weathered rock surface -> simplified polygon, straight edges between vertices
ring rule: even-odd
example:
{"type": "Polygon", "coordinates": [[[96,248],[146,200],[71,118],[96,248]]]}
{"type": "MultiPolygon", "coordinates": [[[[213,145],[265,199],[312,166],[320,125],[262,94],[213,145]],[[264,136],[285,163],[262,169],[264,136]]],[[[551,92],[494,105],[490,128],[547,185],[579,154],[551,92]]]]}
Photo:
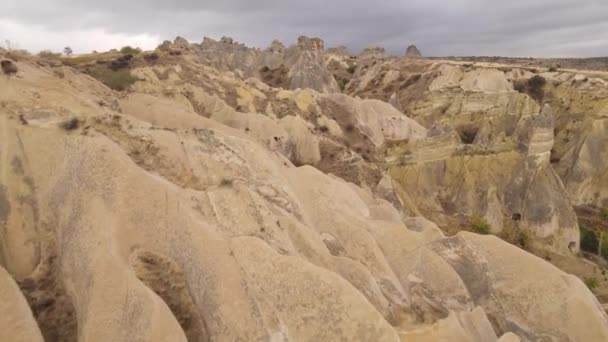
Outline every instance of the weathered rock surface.
{"type": "Polygon", "coordinates": [[[0,328],[2,332],[3,339],[18,342],[29,342],[44,341],[37,324],[27,303],[17,284],[4,268],[0,266],[0,328]]]}
{"type": "Polygon", "coordinates": [[[375,59],[387,57],[385,55],[385,49],[381,47],[368,47],[363,50],[359,56],[360,59],[375,59]]]}
{"type": "Polygon", "coordinates": [[[408,58],[422,58],[422,55],[418,48],[414,45],[409,45],[411,46],[408,46],[405,53],[405,57],[408,58]]]}
{"type": "Polygon", "coordinates": [[[258,64],[261,68],[277,69],[286,63],[285,59],[286,49],[284,45],[278,40],[274,40],[268,48],[262,52],[259,59],[258,64]]]}
{"type": "Polygon", "coordinates": [[[257,77],[258,73],[258,60],[261,53],[259,50],[250,48],[241,43],[239,43],[228,37],[222,37],[219,41],[206,37],[200,45],[199,57],[202,63],[212,66],[218,70],[227,71],[233,71],[237,75],[242,75],[242,77],[257,77]]]}
{"type": "Polygon", "coordinates": [[[301,36],[298,40],[298,56],[292,67],[289,71],[288,76],[290,80],[290,89],[307,88],[313,89],[325,93],[336,93],[341,91],[332,74],[326,68],[323,59],[324,44],[322,40],[318,38],[310,38],[301,36]]]}
{"type": "MultiPolygon", "coordinates": [[[[395,67],[386,84],[424,82],[424,96],[405,102],[404,88],[395,92],[411,119],[386,102],[307,90],[280,90],[193,62],[193,46],[181,58],[130,70],[138,80],[127,94],[113,92],[93,79],[67,68],[62,79],[49,68],[25,61],[19,63],[23,79],[0,79],[0,264],[0,288],[11,308],[0,305],[0,326],[22,324],[18,331],[10,330],[9,340],[56,340],[231,341],[235,340],[472,341],[521,340],[597,341],[608,339],[608,318],[582,281],[499,239],[465,232],[448,238],[431,221],[407,213],[423,213],[434,220],[478,210],[494,223],[519,212],[522,229],[529,229],[550,248],[561,251],[578,248],[576,223],[560,180],[550,163],[555,115],[548,106],[542,109],[527,96],[506,88],[494,71],[479,73],[464,69],[453,85],[427,89],[439,73],[432,64],[411,67],[418,79],[401,79],[401,69],[395,67]],[[38,325],[33,324],[26,300],[38,325]]],[[[311,39],[302,43],[305,59],[317,58],[320,42],[311,39]]],[[[361,71],[357,77],[373,72],[379,76],[387,65],[381,62],[375,70],[361,71]]],[[[227,38],[220,49],[239,49],[227,38]]]]}
{"type": "MultiPolygon", "coordinates": [[[[468,70],[462,66],[446,64],[434,65],[429,63],[426,70],[411,85],[390,97],[395,105],[407,103],[404,109],[407,114],[429,128],[429,138],[417,144],[402,144],[389,151],[389,159],[392,163],[391,173],[414,201],[423,215],[431,218],[442,227],[467,226],[469,217],[479,215],[485,218],[497,234],[506,228],[527,230],[540,247],[567,254],[578,249],[579,242],[577,221],[562,182],[550,163],[552,149],[554,145],[554,115],[549,107],[542,109],[529,97],[513,90],[513,86],[502,71],[493,68],[468,70]]],[[[362,77],[363,84],[375,81],[362,77]]]]}

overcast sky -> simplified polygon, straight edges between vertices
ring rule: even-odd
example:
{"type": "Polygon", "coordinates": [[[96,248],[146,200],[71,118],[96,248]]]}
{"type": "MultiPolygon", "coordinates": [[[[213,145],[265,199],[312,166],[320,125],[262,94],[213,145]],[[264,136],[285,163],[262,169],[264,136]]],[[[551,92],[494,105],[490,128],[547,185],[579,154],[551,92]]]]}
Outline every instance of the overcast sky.
{"type": "Polygon", "coordinates": [[[464,55],[484,55],[558,57],[562,56],[583,57],[608,56],[608,0],[356,0],[125,0],[0,0],[0,40],[4,47],[8,39],[12,46],[33,51],[47,49],[58,51],[69,45],[77,53],[106,50],[128,45],[151,49],[163,40],[180,35],[193,42],[200,42],[205,35],[216,39],[225,35],[252,46],[265,47],[276,37],[287,45],[293,43],[299,35],[319,36],[325,40],[327,46],[347,45],[354,53],[367,46],[383,46],[392,54],[402,54],[408,44],[416,44],[423,54],[431,56],[464,55]]]}

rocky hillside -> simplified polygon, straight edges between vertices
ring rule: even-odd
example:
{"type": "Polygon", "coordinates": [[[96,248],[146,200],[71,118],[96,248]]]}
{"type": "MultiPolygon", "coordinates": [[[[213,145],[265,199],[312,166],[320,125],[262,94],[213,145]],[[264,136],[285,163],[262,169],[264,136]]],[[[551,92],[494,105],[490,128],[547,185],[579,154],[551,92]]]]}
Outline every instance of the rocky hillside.
{"type": "Polygon", "coordinates": [[[352,56],[343,48],[325,50],[321,40],[303,37],[291,48],[274,41],[268,50],[251,49],[228,38],[192,44],[180,38],[137,56],[108,53],[61,59],[0,51],[0,58],[18,69],[0,79],[0,329],[10,341],[287,341],[607,341],[608,319],[589,283],[550,264],[545,258],[570,272],[601,270],[579,258],[579,227],[574,206],[606,204],[606,112],[604,77],[553,71],[534,75],[518,68],[431,61],[420,58],[386,58],[381,49],[369,49],[361,56],[352,56]]]}

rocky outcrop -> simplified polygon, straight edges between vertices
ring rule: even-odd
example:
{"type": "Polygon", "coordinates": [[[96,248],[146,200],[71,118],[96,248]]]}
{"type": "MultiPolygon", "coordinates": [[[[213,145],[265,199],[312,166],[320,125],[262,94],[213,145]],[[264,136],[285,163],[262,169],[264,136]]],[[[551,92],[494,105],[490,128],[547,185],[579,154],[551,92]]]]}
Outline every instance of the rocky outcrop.
{"type": "Polygon", "coordinates": [[[190,43],[184,38],[180,36],[179,36],[174,39],[173,45],[176,47],[182,48],[186,49],[190,47],[190,43]]]}
{"type": "Polygon", "coordinates": [[[285,64],[285,59],[286,49],[284,45],[278,40],[274,40],[270,47],[269,47],[261,53],[260,58],[257,65],[261,68],[276,69],[280,67],[285,64]]]}
{"type": "Polygon", "coordinates": [[[555,128],[556,136],[555,145],[552,151],[552,161],[563,182],[572,203],[576,205],[590,205],[598,207],[608,207],[608,153],[608,93],[607,88],[608,80],[596,77],[577,74],[549,73],[543,73],[548,85],[545,92],[545,98],[552,106],[555,118],[555,128]]]}
{"type": "Polygon", "coordinates": [[[337,46],[339,47],[335,47],[327,48],[325,52],[326,55],[332,55],[342,57],[349,57],[352,55],[351,54],[346,46],[337,46]]]}
{"type": "Polygon", "coordinates": [[[205,37],[203,41],[200,45],[200,62],[212,66],[218,70],[231,71],[244,78],[251,77],[257,77],[259,68],[258,61],[260,54],[259,50],[250,48],[240,43],[236,42],[231,38],[227,37],[223,37],[218,41],[205,37]]]}
{"type": "MultiPolygon", "coordinates": [[[[408,117],[386,102],[314,91],[274,89],[254,79],[244,80],[181,56],[130,70],[138,80],[126,93],[114,92],[87,76],[66,68],[61,79],[50,68],[26,61],[20,62],[23,78],[0,81],[0,147],[0,217],[0,263],[10,274],[0,278],[10,308],[0,305],[0,326],[22,322],[6,330],[11,341],[23,335],[29,340],[103,340],[189,341],[222,340],[325,340],[390,341],[410,340],[499,341],[533,340],[590,341],[608,339],[608,320],[594,296],[579,279],[568,275],[542,260],[497,238],[461,232],[447,238],[429,218],[442,224],[477,211],[498,229],[507,221],[538,238],[533,242],[564,254],[577,249],[569,203],[551,163],[554,127],[561,114],[551,107],[541,107],[526,95],[507,89],[496,71],[476,72],[462,66],[430,91],[429,86],[441,73],[436,65],[423,61],[405,61],[413,76],[396,67],[388,77],[387,62],[375,70],[388,85],[401,84],[392,91],[408,117]],[[26,300],[38,324],[33,324],[26,300]]],[[[319,51],[319,41],[304,43],[310,51],[319,51]]]]}
{"type": "Polygon", "coordinates": [[[318,38],[310,38],[301,36],[298,40],[298,56],[288,74],[290,89],[307,88],[313,89],[325,93],[333,93],[340,92],[340,89],[332,74],[326,68],[323,59],[324,44],[322,40],[318,38]]]}
{"type": "Polygon", "coordinates": [[[246,47],[244,44],[240,44],[229,38],[224,37],[219,42],[206,37],[200,47],[200,60],[203,64],[208,65],[220,70],[231,71],[243,79],[251,77],[258,78],[270,86],[291,89],[312,89],[324,93],[341,92],[340,88],[334,77],[327,69],[324,57],[324,42],[318,38],[309,38],[303,36],[299,38],[297,46],[287,48],[277,40],[273,41],[270,47],[263,51],[246,47]]]}
{"type": "Polygon", "coordinates": [[[381,47],[368,47],[363,50],[359,56],[360,59],[377,59],[386,57],[385,53],[385,49],[381,47]]]}
{"type": "MultiPolygon", "coordinates": [[[[418,204],[422,214],[431,218],[442,227],[467,227],[471,216],[483,216],[490,224],[494,233],[513,229],[524,230],[532,239],[534,245],[564,254],[577,250],[579,243],[577,219],[560,178],[551,165],[550,158],[554,142],[553,131],[554,123],[553,114],[549,106],[541,110],[535,102],[526,95],[515,92],[503,72],[497,69],[485,68],[469,70],[460,66],[445,65],[433,66],[412,86],[428,87],[428,92],[422,93],[404,109],[413,118],[430,128],[430,138],[416,145],[401,145],[390,152],[393,165],[391,174],[418,204]]],[[[411,96],[403,90],[400,96],[411,96]]]]}
{"type": "Polygon", "coordinates": [[[421,53],[415,45],[411,45],[409,46],[408,46],[405,53],[405,57],[408,58],[422,58],[422,54],[421,53]]]}
{"type": "Polygon", "coordinates": [[[426,138],[426,129],[413,120],[405,116],[390,105],[384,102],[376,100],[359,100],[340,94],[328,96],[329,98],[349,113],[349,119],[353,128],[358,130],[366,137],[378,148],[388,142],[410,141],[415,142],[426,138]]]}

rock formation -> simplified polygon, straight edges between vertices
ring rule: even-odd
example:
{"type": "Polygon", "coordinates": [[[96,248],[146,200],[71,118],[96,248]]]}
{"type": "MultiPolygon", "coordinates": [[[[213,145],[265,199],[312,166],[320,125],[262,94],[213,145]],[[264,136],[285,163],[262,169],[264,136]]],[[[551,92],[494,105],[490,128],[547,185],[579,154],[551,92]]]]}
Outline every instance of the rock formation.
{"type": "Polygon", "coordinates": [[[258,66],[261,68],[277,69],[278,68],[285,64],[285,57],[286,49],[284,45],[278,40],[274,40],[269,48],[263,51],[258,62],[258,66]]]}
{"type": "Polygon", "coordinates": [[[422,54],[421,53],[415,45],[411,45],[409,46],[408,46],[405,53],[405,57],[408,58],[422,58],[422,54]]]}
{"type": "Polygon", "coordinates": [[[343,57],[349,57],[352,55],[351,54],[346,46],[337,46],[339,47],[335,47],[327,48],[325,52],[326,55],[333,55],[343,57]]]}
{"type": "Polygon", "coordinates": [[[205,37],[203,41],[200,45],[200,61],[217,69],[227,71],[232,71],[238,76],[245,78],[250,77],[256,77],[258,74],[258,59],[260,54],[259,50],[250,48],[240,43],[236,42],[231,38],[227,37],[223,37],[218,41],[205,37]]]}
{"type": "Polygon", "coordinates": [[[359,56],[360,59],[373,59],[384,58],[385,56],[385,49],[381,47],[368,47],[363,50],[359,56]]]}
{"type": "Polygon", "coordinates": [[[604,117],[600,100],[591,117],[572,123],[572,114],[559,102],[560,91],[574,112],[587,107],[584,101],[577,102],[572,78],[546,91],[548,106],[513,88],[513,71],[415,59],[360,60],[346,94],[336,94],[336,81],[325,65],[322,40],[302,37],[296,50],[284,49],[289,84],[279,89],[259,80],[259,63],[278,63],[283,48],[277,43],[264,53],[227,39],[191,44],[176,39],[157,51],[160,60],[151,64],[139,55],[124,69],[135,79],[126,92],[113,91],[86,73],[90,65],[52,67],[28,58],[17,62],[22,79],[0,78],[0,327],[8,340],[209,341],[256,340],[319,341],[347,340],[358,341],[607,341],[608,317],[582,280],[496,237],[456,231],[474,215],[488,220],[491,232],[516,231],[525,243],[564,258],[573,258],[579,247],[578,227],[571,201],[587,201],[591,183],[601,189],[603,161],[593,159],[603,148],[604,117]],[[566,129],[577,138],[565,143],[566,129]],[[182,55],[169,53],[181,46],[182,55]],[[580,190],[572,195],[563,187],[580,190]]]}
{"type": "Polygon", "coordinates": [[[356,95],[367,96],[367,89],[386,89],[382,97],[397,107],[401,106],[408,115],[429,129],[429,138],[416,144],[402,144],[389,150],[391,173],[417,205],[416,210],[438,223],[442,228],[468,226],[471,217],[480,216],[489,223],[495,234],[507,234],[503,231],[524,231],[524,235],[540,248],[567,255],[578,249],[579,243],[577,219],[561,177],[552,166],[554,146],[554,114],[550,107],[542,109],[528,96],[515,91],[511,80],[505,72],[491,68],[474,68],[445,63],[434,64],[419,60],[405,59],[378,64],[357,75],[351,82],[356,95]]]}
{"type": "Polygon", "coordinates": [[[298,56],[292,67],[289,71],[288,76],[290,80],[290,89],[304,88],[308,88],[327,93],[340,92],[340,89],[332,74],[325,68],[323,60],[324,42],[318,38],[310,38],[302,36],[298,40],[298,56]]]}

